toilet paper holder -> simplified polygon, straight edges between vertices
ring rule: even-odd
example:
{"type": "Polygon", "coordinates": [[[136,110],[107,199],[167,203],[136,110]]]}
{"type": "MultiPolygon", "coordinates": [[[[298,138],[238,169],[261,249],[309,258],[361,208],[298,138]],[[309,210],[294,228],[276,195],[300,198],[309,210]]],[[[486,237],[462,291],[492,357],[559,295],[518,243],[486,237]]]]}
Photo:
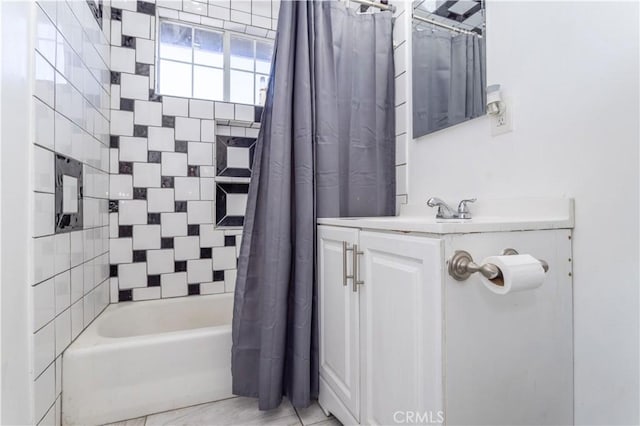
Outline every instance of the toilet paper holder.
{"type": "MultiPolygon", "coordinates": [[[[489,264],[479,265],[474,262],[471,254],[463,250],[459,250],[454,252],[448,263],[448,274],[458,281],[463,281],[469,278],[474,273],[479,272],[489,280],[493,280],[501,276],[503,274],[496,265],[488,263],[489,264]]],[[[501,255],[519,255],[518,251],[512,248],[507,248],[502,251],[501,255]]],[[[545,274],[549,269],[548,262],[538,259],[543,267],[545,274]]]]}

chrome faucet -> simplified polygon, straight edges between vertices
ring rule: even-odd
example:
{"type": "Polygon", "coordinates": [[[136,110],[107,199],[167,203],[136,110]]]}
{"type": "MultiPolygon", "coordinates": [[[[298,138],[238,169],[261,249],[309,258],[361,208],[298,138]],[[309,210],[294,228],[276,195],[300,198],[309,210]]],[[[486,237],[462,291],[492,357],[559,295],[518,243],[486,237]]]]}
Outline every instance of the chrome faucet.
{"type": "Polygon", "coordinates": [[[449,206],[442,200],[436,197],[432,197],[427,201],[427,205],[431,207],[439,207],[436,215],[436,219],[470,219],[472,218],[471,214],[469,210],[468,203],[476,202],[476,198],[468,199],[463,199],[458,205],[457,212],[449,206]]]}

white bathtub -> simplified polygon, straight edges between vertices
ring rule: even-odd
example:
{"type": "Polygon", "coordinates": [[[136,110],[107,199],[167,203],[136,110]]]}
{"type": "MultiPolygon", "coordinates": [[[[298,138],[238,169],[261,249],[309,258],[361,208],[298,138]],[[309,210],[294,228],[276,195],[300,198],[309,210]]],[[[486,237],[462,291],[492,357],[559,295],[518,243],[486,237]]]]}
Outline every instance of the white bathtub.
{"type": "Polygon", "coordinates": [[[62,394],[63,425],[94,425],[134,418],[153,413],[231,397],[231,326],[233,293],[139,302],[130,302],[111,305],[93,322],[63,354],[62,394]]]}

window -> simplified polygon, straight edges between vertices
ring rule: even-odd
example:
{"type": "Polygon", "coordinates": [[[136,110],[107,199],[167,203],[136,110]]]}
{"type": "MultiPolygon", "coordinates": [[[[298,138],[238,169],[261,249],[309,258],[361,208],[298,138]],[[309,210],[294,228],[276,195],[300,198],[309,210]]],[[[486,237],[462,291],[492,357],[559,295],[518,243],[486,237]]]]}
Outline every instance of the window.
{"type": "Polygon", "coordinates": [[[269,77],[273,47],[271,42],[232,33],[212,30],[161,20],[159,33],[157,88],[159,94],[191,98],[197,98],[248,104],[263,104],[269,77]]]}

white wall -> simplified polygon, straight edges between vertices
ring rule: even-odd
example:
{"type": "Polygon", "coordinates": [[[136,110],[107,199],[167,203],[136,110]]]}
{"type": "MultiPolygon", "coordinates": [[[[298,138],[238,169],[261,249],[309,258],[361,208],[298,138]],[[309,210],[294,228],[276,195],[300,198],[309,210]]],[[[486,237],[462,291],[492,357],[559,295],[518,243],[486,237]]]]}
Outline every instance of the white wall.
{"type": "Polygon", "coordinates": [[[490,136],[489,118],[481,118],[410,142],[407,150],[409,203],[421,203],[430,196],[439,196],[452,201],[469,196],[488,197],[544,196],[573,197],[576,201],[576,225],[574,233],[575,424],[639,424],[638,280],[638,224],[639,63],[638,2],[536,2],[490,1],[487,7],[488,84],[500,83],[514,113],[515,132],[496,137],[490,136]]]}

